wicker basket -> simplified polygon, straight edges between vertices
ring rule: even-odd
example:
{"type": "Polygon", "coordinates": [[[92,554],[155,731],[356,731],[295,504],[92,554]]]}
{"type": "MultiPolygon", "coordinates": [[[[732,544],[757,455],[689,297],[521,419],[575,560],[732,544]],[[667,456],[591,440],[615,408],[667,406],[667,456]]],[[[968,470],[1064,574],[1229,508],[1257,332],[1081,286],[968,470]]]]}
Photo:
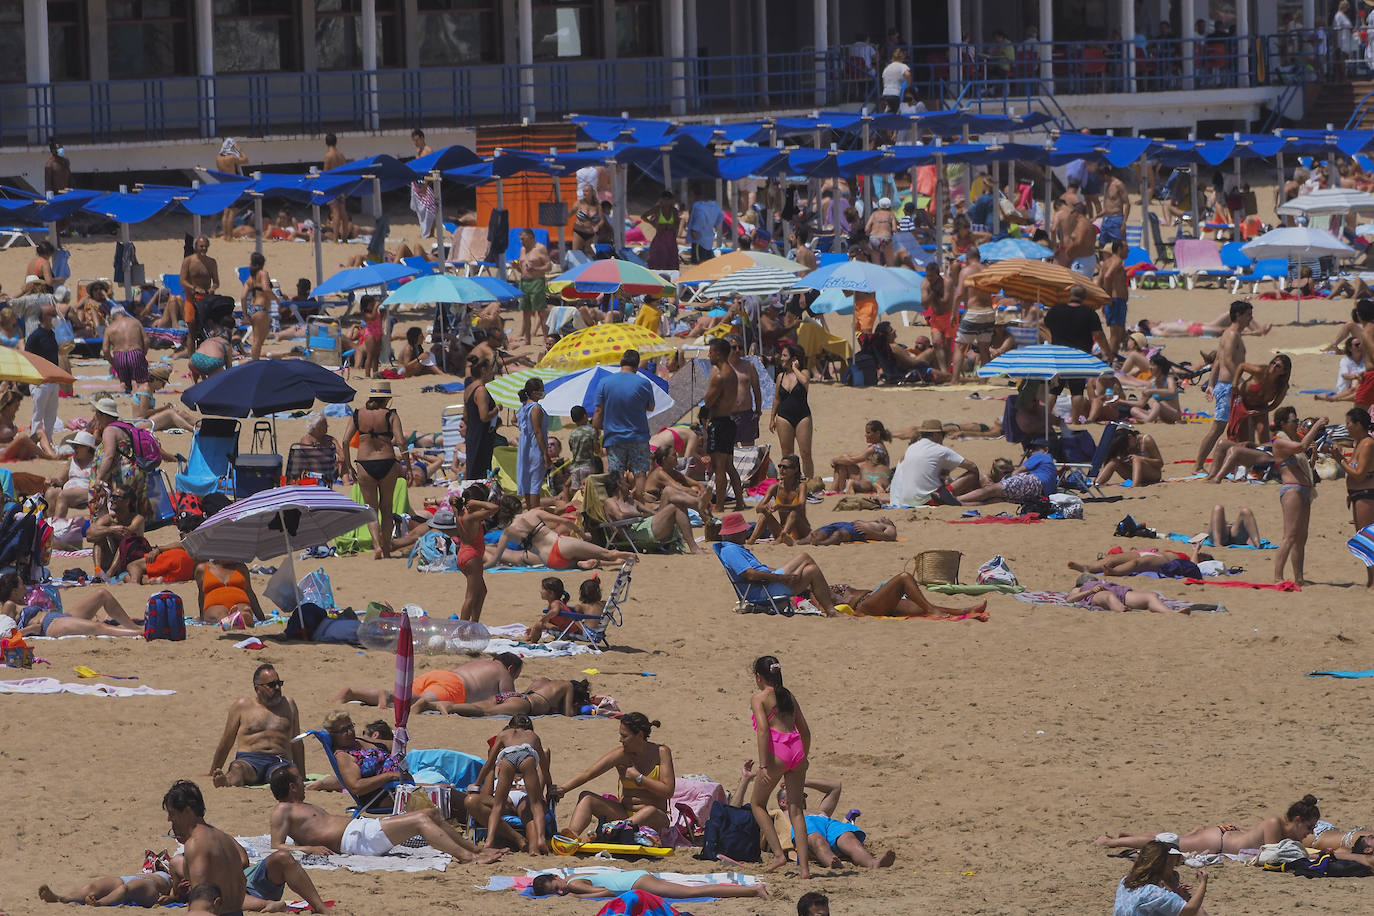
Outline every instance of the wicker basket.
{"type": "Polygon", "coordinates": [[[915,556],[912,561],[914,578],[922,585],[957,584],[960,561],[962,556],[961,551],[937,549],[923,551],[915,556]]]}

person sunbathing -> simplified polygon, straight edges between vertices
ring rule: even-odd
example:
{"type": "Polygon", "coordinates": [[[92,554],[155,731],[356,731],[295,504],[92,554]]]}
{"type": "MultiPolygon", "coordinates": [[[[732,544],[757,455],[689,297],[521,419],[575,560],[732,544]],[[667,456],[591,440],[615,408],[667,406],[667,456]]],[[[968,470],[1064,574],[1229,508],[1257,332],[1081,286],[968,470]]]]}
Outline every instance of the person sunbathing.
{"type": "MultiPolygon", "coordinates": [[[[1186,853],[1216,854],[1220,853],[1235,854],[1244,850],[1257,849],[1262,845],[1277,843],[1284,839],[1300,840],[1312,833],[1320,817],[1316,798],[1310,794],[1289,806],[1284,816],[1271,816],[1248,828],[1242,828],[1231,825],[1204,826],[1178,838],[1177,848],[1186,853]]],[[[1113,836],[1102,835],[1093,842],[1095,846],[1110,848],[1144,848],[1146,844],[1156,840],[1157,834],[1123,834],[1113,836]]]]}
{"type": "MultiPolygon", "coordinates": [[[[1138,325],[1139,329],[1148,336],[1169,337],[1220,337],[1222,333],[1231,323],[1229,310],[1208,323],[1192,322],[1182,319],[1159,322],[1150,322],[1143,320],[1138,325]]],[[[1273,323],[1261,325],[1252,324],[1241,333],[1248,336],[1265,336],[1273,329],[1273,323]]]]}
{"type": "Polygon", "coordinates": [[[552,895],[596,899],[616,897],[633,890],[641,891],[667,899],[689,899],[706,895],[712,897],[749,897],[768,899],[769,895],[764,885],[715,884],[703,885],[683,885],[662,880],[643,870],[626,870],[605,872],[570,879],[550,874],[542,874],[535,877],[530,886],[535,898],[552,895]]]}
{"type": "Polygon", "coordinates": [[[533,680],[524,691],[500,693],[490,699],[467,703],[455,703],[423,697],[416,700],[412,706],[412,712],[438,711],[445,714],[472,717],[510,716],[521,714],[532,716],[558,715],[573,716],[591,704],[590,686],[588,681],[555,680],[542,677],[533,680]]]}
{"type": "MultiPolygon", "coordinates": [[[[1067,594],[1065,600],[1071,603],[1084,603],[1111,611],[1146,610],[1156,613],[1176,613],[1174,609],[1166,605],[1158,593],[1132,589],[1127,586],[1106,582],[1089,573],[1078,576],[1075,589],[1067,594]]],[[[1186,609],[1177,613],[1189,613],[1186,609]]]]}
{"type": "Polygon", "coordinates": [[[578,524],[576,518],[556,515],[541,509],[531,509],[516,515],[503,530],[497,543],[486,549],[485,567],[490,568],[499,564],[514,565],[545,565],[554,570],[577,568],[593,569],[603,565],[615,565],[637,558],[635,553],[603,548],[583,539],[560,533],[560,529],[567,530],[578,524]],[[507,548],[508,543],[525,546],[507,548]]]}
{"type": "MultiPolygon", "coordinates": [[[[738,575],[739,581],[751,583],[781,583],[798,595],[809,594],[813,600],[826,616],[837,616],[831,598],[832,589],[819,566],[808,553],[799,553],[777,569],[747,568],[738,575]]],[[[724,521],[729,522],[728,515],[724,521]]]]}
{"type": "Polygon", "coordinates": [[[269,818],[271,845],[274,850],[297,851],[321,855],[351,855],[380,856],[418,834],[431,847],[467,864],[487,864],[500,858],[506,851],[495,849],[479,850],[445,821],[437,807],[429,807],[383,818],[351,817],[333,814],[305,801],[305,789],[301,775],[294,767],[285,767],[275,772],[268,783],[277,802],[269,818]]]}
{"type": "Polygon", "coordinates": [[[149,908],[162,904],[172,904],[184,899],[186,888],[183,871],[184,861],[181,855],[168,857],[165,852],[157,856],[150,851],[145,859],[142,873],[133,875],[95,877],[88,880],[78,888],[66,893],[53,891],[48,883],[39,886],[38,893],[40,899],[49,903],[76,903],[91,906],[136,906],[149,908]]]}
{"type": "Polygon", "coordinates": [[[26,583],[18,573],[11,572],[0,575],[0,613],[15,619],[21,636],[43,636],[55,638],[65,636],[143,637],[142,626],[130,617],[108,589],[96,585],[78,599],[72,595],[61,610],[39,605],[26,605],[26,583]],[[97,619],[98,615],[107,616],[114,624],[97,619]]]}
{"type": "MultiPolygon", "coordinates": [[[[457,704],[482,701],[502,694],[510,695],[514,694],[514,679],[519,676],[523,666],[523,660],[513,653],[502,652],[492,658],[482,658],[468,661],[451,670],[440,668],[432,669],[415,675],[412,685],[413,702],[440,701],[457,704]]],[[[332,699],[339,704],[356,701],[368,706],[389,707],[394,704],[394,693],[388,688],[361,688],[345,687],[332,699]]]]}
{"type": "Polygon", "coordinates": [[[896,541],[895,523],[887,517],[881,517],[875,521],[834,522],[813,530],[809,539],[802,539],[799,543],[808,543],[814,546],[829,546],[848,543],[860,543],[874,541],[896,541]]]}
{"type": "Polygon", "coordinates": [[[1201,578],[1204,574],[1199,564],[1216,561],[1214,557],[1195,546],[1192,555],[1170,550],[1158,549],[1127,550],[1117,554],[1108,554],[1091,563],[1067,562],[1069,568],[1081,573],[1085,572],[1110,576],[1128,576],[1146,572],[1154,572],[1169,578],[1201,578]]]}
{"type": "Polygon", "coordinates": [[[841,605],[848,607],[850,617],[971,617],[986,620],[986,600],[965,608],[943,607],[932,604],[925,596],[915,579],[909,572],[903,572],[872,589],[862,589],[843,584],[832,586],[830,595],[837,611],[826,616],[839,616],[847,612],[840,609],[841,605]]]}
{"type": "Polygon", "coordinates": [[[1257,522],[1251,509],[1243,506],[1239,511],[1237,520],[1228,524],[1225,507],[1217,503],[1213,508],[1209,525],[1208,536],[1213,547],[1236,546],[1248,546],[1259,549],[1262,539],[1258,530],[1257,522]]]}

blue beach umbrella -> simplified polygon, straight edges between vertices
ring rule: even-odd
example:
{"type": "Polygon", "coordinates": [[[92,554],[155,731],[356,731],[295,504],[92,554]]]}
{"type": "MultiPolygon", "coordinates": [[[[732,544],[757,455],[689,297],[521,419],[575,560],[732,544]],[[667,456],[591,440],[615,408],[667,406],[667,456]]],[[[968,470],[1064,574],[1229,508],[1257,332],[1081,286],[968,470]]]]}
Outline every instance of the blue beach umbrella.
{"type": "Polygon", "coordinates": [[[404,264],[380,263],[342,270],[332,276],[315,288],[315,296],[323,296],[372,287],[386,287],[397,283],[402,279],[417,275],[419,271],[404,264]]]}
{"type": "Polygon", "coordinates": [[[978,245],[980,257],[985,264],[1015,258],[1044,259],[1050,257],[1053,252],[1044,246],[1026,239],[1014,238],[1007,238],[978,245]]]}
{"type": "MultiPolygon", "coordinates": [[[[540,403],[549,415],[562,417],[569,416],[573,406],[581,404],[590,415],[595,411],[598,394],[603,380],[616,374],[620,370],[598,365],[546,382],[546,395],[540,403]]],[[[654,402],[648,416],[652,417],[671,408],[674,402],[669,395],[667,382],[655,375],[641,370],[639,374],[651,382],[654,402]]]]}
{"type": "Polygon", "coordinates": [[[885,267],[867,262],[851,260],[840,262],[820,268],[798,279],[792,288],[822,290],[835,289],[853,292],[875,293],[885,291],[903,292],[914,286],[919,291],[921,276],[912,271],[885,267]]]}
{"type": "Polygon", "coordinates": [[[500,301],[501,297],[473,279],[445,274],[423,276],[404,284],[389,294],[382,305],[444,303],[468,303],[500,301]]]}
{"type": "Polygon", "coordinates": [[[1049,380],[1056,378],[1095,378],[1112,371],[1108,365],[1096,357],[1071,347],[1047,344],[1020,347],[998,357],[978,368],[977,375],[982,378],[1004,376],[1014,379],[1049,380]]]}
{"type": "Polygon", "coordinates": [[[219,372],[187,389],[182,395],[183,402],[204,414],[231,417],[265,416],[282,411],[309,409],[317,400],[329,403],[348,403],[355,397],[355,390],[328,369],[303,359],[254,360],[219,372]]]}

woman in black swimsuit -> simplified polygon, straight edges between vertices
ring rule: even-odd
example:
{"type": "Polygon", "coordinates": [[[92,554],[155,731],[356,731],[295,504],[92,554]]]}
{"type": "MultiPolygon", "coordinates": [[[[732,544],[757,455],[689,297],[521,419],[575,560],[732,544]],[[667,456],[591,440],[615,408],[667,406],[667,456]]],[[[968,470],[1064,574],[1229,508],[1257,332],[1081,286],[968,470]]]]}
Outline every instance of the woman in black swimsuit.
{"type": "Polygon", "coordinates": [[[357,480],[367,504],[379,512],[380,522],[369,522],[375,559],[390,558],[392,547],[393,513],[393,493],[396,480],[400,477],[403,469],[397,454],[396,443],[404,441],[404,435],[398,415],[390,406],[392,394],[389,381],[374,382],[364,408],[353,412],[349,427],[339,441],[341,466],[357,480]],[[349,455],[349,444],[356,433],[358,437],[356,469],[349,455]]]}
{"type": "Polygon", "coordinates": [[[486,383],[494,377],[494,367],[493,362],[469,355],[468,360],[468,374],[465,380],[464,399],[465,451],[466,456],[464,477],[469,480],[482,480],[489,475],[492,456],[495,445],[495,421],[499,414],[498,406],[486,388],[486,383]]]}
{"type": "Polygon", "coordinates": [[[798,454],[801,460],[802,476],[808,480],[814,478],[814,467],[811,448],[812,443],[813,423],[808,398],[809,372],[806,367],[805,351],[799,344],[787,344],[781,358],[782,368],[776,380],[776,394],[768,429],[778,435],[782,454],[798,454]]]}

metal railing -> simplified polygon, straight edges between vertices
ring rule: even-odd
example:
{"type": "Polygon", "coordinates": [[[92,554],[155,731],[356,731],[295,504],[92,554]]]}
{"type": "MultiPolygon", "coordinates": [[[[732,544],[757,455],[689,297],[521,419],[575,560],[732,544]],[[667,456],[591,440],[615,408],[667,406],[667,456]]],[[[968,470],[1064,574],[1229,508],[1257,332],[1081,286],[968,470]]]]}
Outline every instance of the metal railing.
{"type": "MultiPolygon", "coordinates": [[[[612,115],[730,114],[749,110],[814,108],[851,104],[881,105],[883,65],[875,53],[845,45],[820,53],[807,49],[766,55],[566,61],[443,68],[255,74],[36,84],[0,84],[0,144],[42,144],[57,131],[68,141],[159,140],[171,138],[367,130],[435,124],[512,123],[523,117],[559,118],[570,112],[612,115]]],[[[1054,96],[1094,93],[1205,90],[1347,78],[1363,71],[1365,41],[1374,34],[1357,31],[1343,50],[1328,29],[1257,37],[1088,42],[1025,42],[1013,45],[970,44],[908,47],[912,90],[929,107],[1000,104],[1064,116],[1054,96]]]]}

